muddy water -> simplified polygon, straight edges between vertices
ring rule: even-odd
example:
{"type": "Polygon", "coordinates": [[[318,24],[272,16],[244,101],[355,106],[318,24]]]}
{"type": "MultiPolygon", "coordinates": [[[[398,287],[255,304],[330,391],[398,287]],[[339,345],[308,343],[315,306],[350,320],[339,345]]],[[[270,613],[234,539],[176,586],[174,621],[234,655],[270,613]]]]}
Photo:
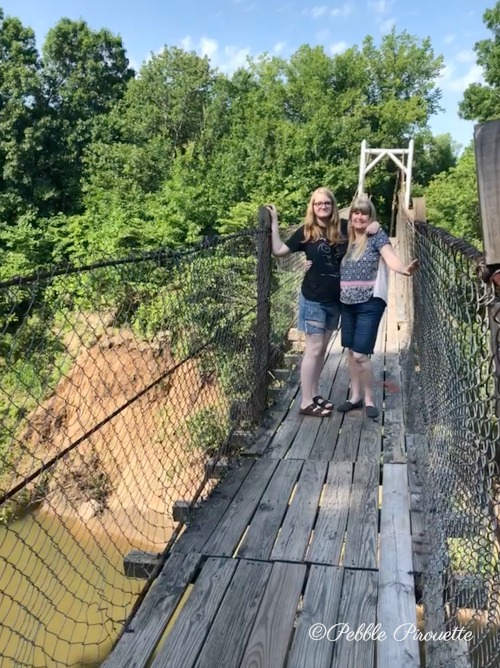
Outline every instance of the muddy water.
{"type": "Polygon", "coordinates": [[[97,532],[91,533],[81,521],[63,519],[46,511],[27,516],[8,527],[0,526],[0,668],[42,668],[95,666],[100,664],[109,652],[138,594],[144,586],[144,581],[125,578],[123,574],[123,557],[132,547],[126,539],[97,532]]]}

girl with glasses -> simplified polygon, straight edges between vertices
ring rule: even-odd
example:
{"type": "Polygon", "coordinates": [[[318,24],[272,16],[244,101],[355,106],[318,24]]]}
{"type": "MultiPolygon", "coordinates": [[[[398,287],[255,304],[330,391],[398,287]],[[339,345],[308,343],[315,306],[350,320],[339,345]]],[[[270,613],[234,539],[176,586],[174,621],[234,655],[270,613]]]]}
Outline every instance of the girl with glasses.
{"type": "MultiPolygon", "coordinates": [[[[274,256],[283,257],[291,253],[303,251],[310,262],[310,269],[304,275],[299,302],[298,328],[305,333],[305,349],[301,367],[301,384],[302,394],[300,408],[300,414],[318,417],[329,417],[334,405],[318,393],[318,384],[324,360],[325,351],[333,331],[338,328],[340,313],[340,263],[347,249],[347,221],[340,219],[336,200],[332,192],[326,188],[320,187],[314,191],[308,204],[304,222],[284,244],[279,235],[277,210],[274,205],[267,206],[271,214],[272,250],[274,256]]],[[[380,228],[378,222],[373,222],[367,232],[374,235],[380,228]]]]}

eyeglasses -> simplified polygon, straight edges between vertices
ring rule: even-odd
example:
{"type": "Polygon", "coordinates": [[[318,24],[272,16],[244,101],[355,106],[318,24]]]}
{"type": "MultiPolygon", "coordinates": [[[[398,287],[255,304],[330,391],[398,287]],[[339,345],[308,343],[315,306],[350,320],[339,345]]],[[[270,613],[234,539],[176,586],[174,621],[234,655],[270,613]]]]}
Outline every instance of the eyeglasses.
{"type": "Polygon", "coordinates": [[[332,202],[330,201],[326,201],[322,202],[314,202],[314,206],[324,208],[329,208],[332,206],[332,202]]]}

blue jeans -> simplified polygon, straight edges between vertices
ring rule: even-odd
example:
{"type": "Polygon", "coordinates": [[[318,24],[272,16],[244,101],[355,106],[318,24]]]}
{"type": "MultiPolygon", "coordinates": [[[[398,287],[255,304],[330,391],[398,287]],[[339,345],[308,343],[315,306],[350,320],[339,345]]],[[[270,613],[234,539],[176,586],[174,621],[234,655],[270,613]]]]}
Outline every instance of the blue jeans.
{"type": "Polygon", "coordinates": [[[319,334],[323,335],[327,331],[338,329],[341,307],[339,302],[335,302],[321,303],[308,300],[300,295],[299,303],[298,324],[298,329],[308,334],[319,334]]]}
{"type": "Polygon", "coordinates": [[[378,331],[379,324],[387,304],[383,299],[377,297],[373,297],[366,302],[355,304],[341,304],[342,313],[341,342],[343,347],[349,348],[355,352],[368,355],[373,353],[378,331]]]}

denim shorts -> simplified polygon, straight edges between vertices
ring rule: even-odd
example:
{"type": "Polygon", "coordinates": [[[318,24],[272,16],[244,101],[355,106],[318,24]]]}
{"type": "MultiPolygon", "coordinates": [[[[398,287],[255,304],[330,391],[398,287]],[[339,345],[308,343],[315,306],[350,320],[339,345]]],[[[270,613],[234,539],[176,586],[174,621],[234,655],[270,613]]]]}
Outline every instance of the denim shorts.
{"type": "Polygon", "coordinates": [[[386,306],[384,299],[373,297],[365,302],[357,304],[341,305],[342,320],[341,339],[341,343],[343,347],[348,348],[358,353],[369,355],[373,353],[379,325],[386,306]]]}
{"type": "Polygon", "coordinates": [[[307,334],[323,334],[327,331],[338,329],[341,307],[339,302],[335,302],[321,303],[308,300],[300,295],[299,303],[298,324],[298,329],[307,334]]]}

